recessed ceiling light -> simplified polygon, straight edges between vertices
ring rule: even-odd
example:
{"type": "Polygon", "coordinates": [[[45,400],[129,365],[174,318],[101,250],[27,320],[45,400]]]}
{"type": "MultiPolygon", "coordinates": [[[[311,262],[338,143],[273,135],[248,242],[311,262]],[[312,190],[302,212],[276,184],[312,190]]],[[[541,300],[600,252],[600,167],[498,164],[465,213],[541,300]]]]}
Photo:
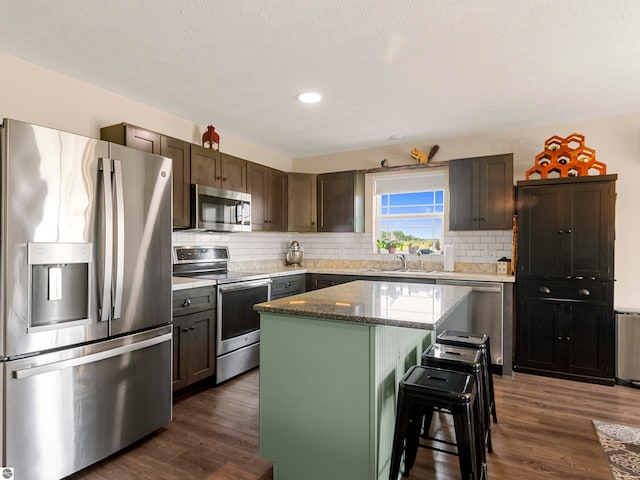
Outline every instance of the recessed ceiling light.
{"type": "Polygon", "coordinates": [[[314,92],[306,92],[298,95],[298,100],[303,103],[319,103],[322,98],[323,97],[319,94],[314,92]]]}

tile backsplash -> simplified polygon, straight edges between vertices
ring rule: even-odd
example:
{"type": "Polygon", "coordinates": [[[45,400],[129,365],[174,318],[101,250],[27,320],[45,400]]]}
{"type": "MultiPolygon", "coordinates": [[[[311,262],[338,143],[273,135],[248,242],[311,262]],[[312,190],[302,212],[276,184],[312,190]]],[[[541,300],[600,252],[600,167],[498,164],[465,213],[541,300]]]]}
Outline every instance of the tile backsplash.
{"type": "MultiPolygon", "coordinates": [[[[284,262],[286,253],[292,240],[298,240],[304,252],[304,259],[309,260],[359,260],[371,262],[387,260],[386,254],[373,253],[372,233],[291,233],[281,232],[221,233],[182,232],[173,232],[173,245],[205,245],[228,246],[232,262],[231,266],[247,262],[263,264],[284,262]]],[[[443,245],[450,244],[454,246],[454,259],[457,264],[494,264],[501,257],[511,258],[512,248],[512,231],[463,231],[446,232],[443,245]]],[[[423,256],[424,262],[442,263],[444,256],[437,254],[423,256]]],[[[408,255],[410,260],[416,260],[415,255],[408,255]]]]}

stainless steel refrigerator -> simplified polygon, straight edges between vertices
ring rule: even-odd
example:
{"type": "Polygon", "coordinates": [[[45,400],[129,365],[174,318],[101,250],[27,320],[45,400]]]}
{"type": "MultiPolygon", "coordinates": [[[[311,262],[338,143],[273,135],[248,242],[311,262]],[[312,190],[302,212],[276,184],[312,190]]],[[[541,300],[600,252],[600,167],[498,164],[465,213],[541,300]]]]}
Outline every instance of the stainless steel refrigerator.
{"type": "Polygon", "coordinates": [[[0,129],[0,392],[2,432],[0,443],[2,466],[14,468],[15,479],[58,479],[92,464],[171,421],[171,200],[171,160],[110,143],[5,118],[0,129]]]}

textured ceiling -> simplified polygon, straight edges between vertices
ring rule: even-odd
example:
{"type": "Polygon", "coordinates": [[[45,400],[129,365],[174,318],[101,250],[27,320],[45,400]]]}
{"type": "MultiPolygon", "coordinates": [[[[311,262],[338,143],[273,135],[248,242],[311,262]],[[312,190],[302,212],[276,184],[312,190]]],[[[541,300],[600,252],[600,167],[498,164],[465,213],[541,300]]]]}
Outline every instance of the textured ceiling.
{"type": "Polygon", "coordinates": [[[227,133],[292,157],[299,157],[510,128],[531,126],[640,111],[640,0],[484,0],[464,1],[430,0],[165,0],[22,0],[0,2],[0,50],[198,123],[213,123],[222,136],[227,133]],[[297,93],[314,89],[325,96],[321,105],[303,105],[296,101],[297,93]]]}

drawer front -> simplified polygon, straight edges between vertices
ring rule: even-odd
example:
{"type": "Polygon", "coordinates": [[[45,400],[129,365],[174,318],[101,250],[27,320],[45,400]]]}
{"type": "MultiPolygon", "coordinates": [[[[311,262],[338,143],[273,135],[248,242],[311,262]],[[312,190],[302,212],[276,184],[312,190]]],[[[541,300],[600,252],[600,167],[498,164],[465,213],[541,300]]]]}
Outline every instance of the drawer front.
{"type": "Polygon", "coordinates": [[[174,317],[207,310],[215,309],[216,305],[216,292],[215,287],[203,287],[191,289],[173,291],[173,315],[174,317]]]}
{"type": "Polygon", "coordinates": [[[607,303],[612,302],[613,297],[612,282],[575,281],[547,280],[542,279],[540,280],[527,280],[522,282],[523,293],[526,298],[543,299],[553,299],[599,303],[607,303]]]}
{"type": "Polygon", "coordinates": [[[309,282],[308,289],[313,290],[324,288],[352,281],[352,277],[347,275],[329,274],[311,274],[309,278],[309,282]]]}
{"type": "Polygon", "coordinates": [[[304,273],[299,275],[294,275],[279,277],[275,277],[271,280],[273,281],[271,288],[271,298],[274,299],[305,292],[305,277],[304,273]]]}

